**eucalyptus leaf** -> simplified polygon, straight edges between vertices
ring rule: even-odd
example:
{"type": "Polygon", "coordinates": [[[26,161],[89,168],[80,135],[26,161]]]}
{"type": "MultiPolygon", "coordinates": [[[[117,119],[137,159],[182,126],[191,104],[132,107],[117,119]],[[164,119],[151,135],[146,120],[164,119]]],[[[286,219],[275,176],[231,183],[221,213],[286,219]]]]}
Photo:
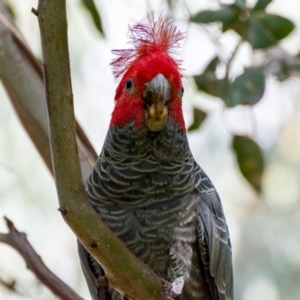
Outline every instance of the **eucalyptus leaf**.
{"type": "Polygon", "coordinates": [[[172,10],[173,9],[176,3],[176,1],[172,0],[168,0],[166,1],[168,5],[168,7],[172,10]]]}
{"type": "Polygon", "coordinates": [[[254,7],[253,6],[253,11],[263,10],[268,6],[271,1],[272,3],[272,0],[257,0],[257,1],[254,7]]]}
{"type": "Polygon", "coordinates": [[[16,15],[14,7],[12,6],[10,2],[6,2],[6,0],[3,5],[5,9],[14,21],[15,19],[16,21],[16,15]]]}
{"type": "Polygon", "coordinates": [[[249,21],[249,29],[246,36],[243,38],[246,40],[252,45],[253,49],[266,48],[270,46],[277,44],[277,40],[270,29],[263,24],[257,17],[251,17],[249,21]]]}
{"type": "Polygon", "coordinates": [[[234,5],[222,5],[220,10],[205,10],[198,13],[195,16],[191,17],[190,21],[196,23],[202,23],[204,24],[216,22],[220,22],[223,24],[229,24],[233,22],[237,19],[239,15],[239,12],[234,5]]]}
{"type": "Polygon", "coordinates": [[[289,35],[291,33],[295,26],[293,22],[283,17],[277,15],[265,13],[263,9],[258,9],[263,7],[263,3],[261,1],[259,6],[255,9],[251,10],[239,10],[239,17],[227,23],[223,23],[222,31],[233,30],[241,36],[243,40],[248,41],[251,45],[253,49],[260,49],[269,47],[275,45],[282,39],[289,35]]]}
{"type": "Polygon", "coordinates": [[[270,31],[274,38],[278,41],[284,38],[291,33],[295,26],[294,26],[293,22],[281,16],[270,14],[266,14],[262,13],[264,14],[256,14],[256,17],[266,29],[270,31]]]}
{"type": "Polygon", "coordinates": [[[205,67],[205,72],[207,72],[211,71],[211,72],[215,73],[217,66],[218,65],[220,61],[218,57],[216,55],[208,64],[206,68],[205,67]]]}
{"type": "Polygon", "coordinates": [[[250,138],[245,136],[235,135],[233,139],[232,146],[235,153],[239,168],[242,174],[250,184],[257,192],[261,192],[262,188],[262,177],[265,166],[263,154],[262,150],[256,142],[250,138]]]}
{"type": "Polygon", "coordinates": [[[207,74],[202,74],[194,77],[196,83],[199,90],[211,95],[217,97],[221,98],[223,94],[224,86],[224,80],[214,78],[210,78],[207,74]]]}
{"type": "Polygon", "coordinates": [[[219,62],[219,58],[218,57],[214,57],[207,66],[203,73],[194,77],[196,83],[199,90],[207,93],[214,96],[218,97],[222,97],[224,88],[224,80],[216,78],[216,73],[215,75],[216,68],[219,62]]]}
{"type": "Polygon", "coordinates": [[[264,93],[265,87],[265,78],[264,73],[262,67],[255,67],[251,68],[245,68],[244,73],[237,77],[226,89],[226,94],[222,97],[227,107],[231,107],[242,104],[247,105],[253,105],[257,103],[262,97],[264,93]]]}
{"type": "Polygon", "coordinates": [[[248,17],[237,19],[234,23],[223,25],[223,32],[229,29],[236,31],[244,40],[249,42],[253,49],[260,49],[269,47],[277,44],[279,40],[285,38],[294,28],[294,24],[289,20],[280,16],[276,15],[267,14],[263,12],[259,11],[260,12],[251,12],[248,17]]]}
{"type": "Polygon", "coordinates": [[[81,0],[82,2],[89,12],[93,20],[94,24],[99,32],[104,36],[104,32],[103,30],[101,17],[94,2],[94,0],[81,0]]]}
{"type": "Polygon", "coordinates": [[[236,0],[235,3],[235,5],[240,7],[243,8],[246,6],[246,0],[236,0]]]}
{"type": "Polygon", "coordinates": [[[206,118],[207,114],[202,110],[198,108],[194,107],[193,110],[193,123],[188,127],[188,131],[190,132],[198,129],[206,118]]]}

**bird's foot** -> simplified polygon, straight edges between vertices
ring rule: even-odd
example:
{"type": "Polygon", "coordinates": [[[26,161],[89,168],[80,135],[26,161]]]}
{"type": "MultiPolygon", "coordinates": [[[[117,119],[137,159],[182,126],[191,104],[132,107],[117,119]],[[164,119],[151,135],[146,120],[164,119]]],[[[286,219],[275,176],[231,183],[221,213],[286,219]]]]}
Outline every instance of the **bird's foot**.
{"type": "Polygon", "coordinates": [[[182,276],[177,278],[171,283],[166,280],[162,278],[161,277],[162,285],[162,291],[166,294],[167,298],[167,300],[172,300],[181,294],[184,284],[184,276],[182,276]]]}
{"type": "Polygon", "coordinates": [[[162,290],[165,294],[167,296],[167,300],[172,300],[181,294],[183,289],[184,283],[184,276],[182,276],[177,278],[171,283],[166,280],[162,278],[161,277],[162,285],[162,290]]]}
{"type": "Polygon", "coordinates": [[[171,296],[175,298],[176,297],[181,294],[183,289],[184,283],[184,276],[180,276],[182,277],[178,277],[172,282],[171,287],[172,285],[171,290],[171,296]]]}
{"type": "Polygon", "coordinates": [[[162,291],[167,292],[171,290],[172,286],[172,284],[163,278],[159,278],[161,279],[162,287],[162,291]]]}
{"type": "Polygon", "coordinates": [[[172,288],[172,284],[163,278],[159,278],[161,279],[161,288],[162,292],[166,295],[167,299],[168,300],[173,300],[172,296],[171,298],[172,291],[171,293],[172,288]]]}

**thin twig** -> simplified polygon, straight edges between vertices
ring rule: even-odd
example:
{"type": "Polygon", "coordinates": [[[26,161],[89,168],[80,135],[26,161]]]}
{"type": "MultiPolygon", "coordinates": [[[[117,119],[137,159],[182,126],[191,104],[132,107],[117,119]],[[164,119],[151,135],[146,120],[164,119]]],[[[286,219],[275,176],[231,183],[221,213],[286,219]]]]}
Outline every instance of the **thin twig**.
{"type": "Polygon", "coordinates": [[[42,260],[41,258],[28,241],[25,233],[18,231],[15,227],[12,221],[5,217],[4,217],[7,226],[9,230],[8,234],[0,233],[0,242],[4,243],[9,245],[19,252],[25,261],[27,268],[31,270],[43,284],[49,288],[53,293],[61,299],[66,300],[84,300],[53,273],[49,270],[42,260]]]}
{"type": "Polygon", "coordinates": [[[243,41],[244,40],[240,40],[237,44],[232,53],[226,64],[226,71],[225,76],[224,78],[226,82],[228,81],[229,77],[230,65],[231,67],[232,62],[235,57],[237,52],[241,45],[243,41]]]}

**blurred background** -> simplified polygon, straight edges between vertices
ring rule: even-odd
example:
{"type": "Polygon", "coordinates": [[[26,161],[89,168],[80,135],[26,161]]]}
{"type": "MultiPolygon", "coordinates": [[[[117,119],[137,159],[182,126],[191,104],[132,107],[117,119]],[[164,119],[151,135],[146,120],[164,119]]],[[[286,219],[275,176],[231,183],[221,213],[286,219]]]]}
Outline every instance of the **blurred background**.
{"type": "MultiPolygon", "coordinates": [[[[171,15],[186,37],[179,52],[182,60],[184,93],[183,106],[190,146],[196,159],[212,180],[221,197],[232,239],[235,286],[235,300],[292,300],[300,298],[300,83],[299,79],[300,21],[300,2],[293,0],[258,1],[264,7],[259,8],[256,1],[244,1],[190,0],[167,1],[115,0],[95,0],[102,27],[97,28],[83,0],[67,0],[70,57],[76,116],[99,154],[108,128],[113,105],[114,94],[118,81],[113,77],[109,64],[113,58],[111,49],[122,49],[127,47],[128,24],[141,20],[147,12],[153,10],[157,16],[161,13],[171,15]],[[272,38],[269,44],[259,44],[266,39],[254,30],[250,37],[251,26],[245,31],[240,31],[238,23],[252,17],[263,25],[270,24],[272,38]],[[244,16],[239,14],[238,21],[231,21],[221,13],[210,14],[210,9],[218,12],[246,5],[251,13],[244,16]],[[227,94],[222,92],[216,82],[223,82],[228,85],[227,94]],[[284,19],[263,19],[263,14],[279,15],[284,19]],[[245,100],[245,91],[239,87],[253,85],[245,100]],[[283,27],[275,32],[274,22],[283,27]]],[[[0,82],[0,232],[7,232],[2,216],[10,218],[18,229],[27,233],[28,239],[50,269],[67,283],[85,299],[91,299],[80,269],[75,237],[64,222],[57,210],[58,202],[53,179],[18,119],[0,82]]],[[[0,299],[37,299],[46,300],[56,299],[54,295],[39,283],[15,250],[0,243],[0,299]],[[15,283],[12,288],[6,287],[11,283],[15,283]]],[[[13,8],[16,23],[34,54],[41,59],[40,37],[37,19],[31,12],[32,7],[37,7],[37,0],[0,0],[13,8]]]]}

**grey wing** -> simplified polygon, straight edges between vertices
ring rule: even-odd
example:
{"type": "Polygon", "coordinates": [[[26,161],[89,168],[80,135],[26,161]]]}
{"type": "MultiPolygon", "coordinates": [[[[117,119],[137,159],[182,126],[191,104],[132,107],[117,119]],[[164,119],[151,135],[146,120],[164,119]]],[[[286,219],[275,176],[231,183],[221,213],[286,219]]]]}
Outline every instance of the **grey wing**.
{"type": "Polygon", "coordinates": [[[88,285],[89,290],[93,300],[110,300],[111,298],[109,294],[108,295],[108,290],[106,286],[99,286],[96,279],[97,278],[101,276],[105,276],[103,269],[100,266],[91,256],[81,244],[78,240],[78,251],[83,272],[88,285]]]}
{"type": "Polygon", "coordinates": [[[209,285],[213,300],[233,300],[233,281],[232,258],[231,245],[229,233],[219,196],[212,183],[203,170],[200,170],[201,182],[198,188],[200,198],[199,205],[199,216],[197,229],[198,233],[198,243],[200,250],[202,261],[205,267],[206,279],[209,285]]]}

